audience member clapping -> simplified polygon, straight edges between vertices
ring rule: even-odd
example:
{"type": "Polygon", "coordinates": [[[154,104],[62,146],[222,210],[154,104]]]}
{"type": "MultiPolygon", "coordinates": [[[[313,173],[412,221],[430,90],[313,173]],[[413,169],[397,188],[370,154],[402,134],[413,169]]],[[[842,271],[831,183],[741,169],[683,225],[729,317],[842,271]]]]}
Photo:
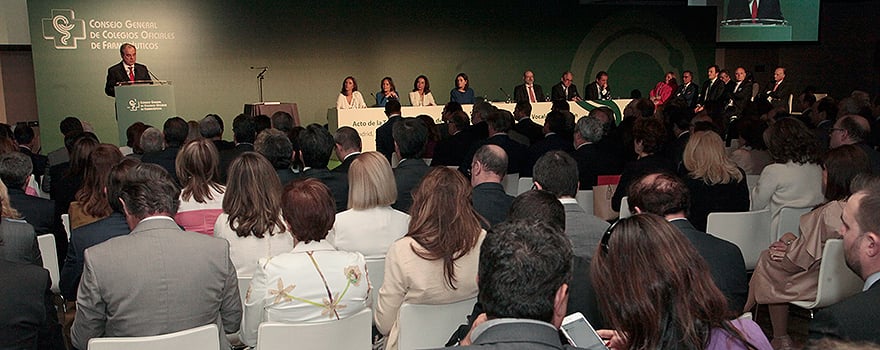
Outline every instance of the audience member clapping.
{"type": "Polygon", "coordinates": [[[245,152],[230,163],[226,192],[222,200],[223,213],[218,216],[213,226],[215,236],[230,241],[230,256],[239,276],[253,275],[259,259],[269,257],[289,251],[293,248],[293,240],[287,232],[281,216],[281,199],[282,187],[269,162],[256,152],[245,152]]]}
{"type": "Polygon", "coordinates": [[[342,319],[357,313],[369,306],[369,284],[364,257],[359,253],[337,251],[325,238],[334,221],[335,206],[326,186],[316,179],[305,179],[292,182],[284,189],[282,209],[284,217],[297,243],[292,251],[269,258],[260,259],[247,295],[241,338],[246,345],[256,345],[259,324],[266,321],[292,323],[317,322],[342,319]]]}
{"type": "Polygon", "coordinates": [[[176,173],[183,186],[180,195],[180,206],[174,220],[186,230],[210,235],[214,235],[214,223],[222,211],[222,205],[224,198],[225,187],[219,183],[219,156],[214,144],[208,139],[200,139],[185,145],[179,152],[175,162],[176,173]]]}

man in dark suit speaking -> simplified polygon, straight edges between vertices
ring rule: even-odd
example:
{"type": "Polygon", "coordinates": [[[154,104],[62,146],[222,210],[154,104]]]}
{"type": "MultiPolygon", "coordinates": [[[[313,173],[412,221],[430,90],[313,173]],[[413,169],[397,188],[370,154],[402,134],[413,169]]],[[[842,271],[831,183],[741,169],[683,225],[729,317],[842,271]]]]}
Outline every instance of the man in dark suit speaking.
{"type": "Polygon", "coordinates": [[[727,8],[727,19],[752,19],[753,21],[759,19],[772,19],[783,20],[779,0],[729,0],[727,8]]]}
{"type": "Polygon", "coordinates": [[[150,74],[146,66],[136,62],[136,53],[137,49],[134,45],[127,43],[123,43],[120,48],[121,62],[108,68],[108,71],[105,88],[105,94],[111,97],[115,97],[115,88],[119,83],[141,81],[151,81],[150,74]]]}

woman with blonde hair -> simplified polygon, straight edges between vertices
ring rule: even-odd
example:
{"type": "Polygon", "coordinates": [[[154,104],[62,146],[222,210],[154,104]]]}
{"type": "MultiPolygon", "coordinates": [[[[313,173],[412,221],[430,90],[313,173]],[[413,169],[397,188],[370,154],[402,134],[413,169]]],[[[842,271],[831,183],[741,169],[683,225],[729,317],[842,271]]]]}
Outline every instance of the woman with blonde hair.
{"type": "Polygon", "coordinates": [[[749,210],[749,195],[745,172],[734,163],[728,156],[725,150],[723,141],[719,135],[712,131],[700,131],[691,135],[683,153],[683,160],[679,170],[679,175],[685,182],[691,193],[691,202],[688,219],[699,231],[706,231],[707,216],[713,212],[740,212],[749,210]]]}
{"type": "Polygon", "coordinates": [[[367,152],[356,156],[348,171],[349,184],[348,205],[349,209],[337,214],[334,226],[326,239],[339,250],[360,252],[367,257],[384,257],[390,245],[407,233],[410,216],[391,207],[398,197],[393,172],[386,158],[379,152],[367,152]]]}
{"type": "Polygon", "coordinates": [[[70,229],[72,230],[107,217],[113,212],[108,200],[106,191],[107,175],[110,171],[124,156],[116,145],[101,143],[88,156],[85,166],[82,186],[75,194],[75,201],[71,202],[69,208],[70,229]]]}
{"type": "Polygon", "coordinates": [[[4,260],[15,263],[42,265],[41,257],[33,227],[25,221],[21,219],[21,215],[16,209],[11,207],[10,197],[6,185],[0,180],[0,220],[0,260],[4,260]]]}
{"type": "Polygon", "coordinates": [[[387,336],[386,349],[393,350],[398,349],[398,312],[402,303],[427,304],[446,304],[476,297],[477,291],[476,276],[480,247],[486,232],[481,229],[479,217],[472,205],[471,185],[460,172],[444,167],[436,167],[428,172],[414,192],[408,234],[391,245],[386,256],[384,281],[380,289],[375,312],[375,324],[381,334],[387,336]]]}
{"type": "Polygon", "coordinates": [[[254,152],[245,152],[233,160],[229,167],[226,192],[222,204],[223,213],[218,217],[214,225],[215,236],[230,241],[230,256],[239,276],[253,275],[259,259],[290,251],[294,245],[292,237],[286,233],[287,229],[281,215],[281,199],[282,189],[280,181],[271,164],[261,154],[254,152]]]}
{"type": "Polygon", "coordinates": [[[218,152],[213,142],[207,139],[199,139],[184,145],[178,153],[175,164],[177,176],[183,186],[180,196],[180,206],[174,220],[186,230],[214,236],[214,224],[217,218],[221,213],[225,187],[218,182],[219,176],[219,157],[218,152]]]}

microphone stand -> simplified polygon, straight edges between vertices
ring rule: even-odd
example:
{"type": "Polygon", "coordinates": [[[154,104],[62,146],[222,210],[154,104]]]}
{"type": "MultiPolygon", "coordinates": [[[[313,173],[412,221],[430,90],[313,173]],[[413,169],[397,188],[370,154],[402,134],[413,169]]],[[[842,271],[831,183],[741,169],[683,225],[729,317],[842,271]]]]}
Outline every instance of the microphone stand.
{"type": "Polygon", "coordinates": [[[259,100],[261,103],[264,102],[263,95],[263,81],[265,74],[268,69],[268,67],[263,67],[261,71],[257,76],[258,80],[259,94],[259,100]]]}

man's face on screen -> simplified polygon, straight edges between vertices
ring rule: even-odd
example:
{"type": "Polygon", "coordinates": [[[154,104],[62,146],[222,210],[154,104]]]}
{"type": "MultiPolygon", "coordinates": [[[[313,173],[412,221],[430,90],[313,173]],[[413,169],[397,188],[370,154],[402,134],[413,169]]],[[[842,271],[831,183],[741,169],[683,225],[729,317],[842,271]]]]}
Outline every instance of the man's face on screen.
{"type": "Polygon", "coordinates": [[[130,66],[135,64],[136,60],[136,48],[132,47],[127,47],[123,49],[123,51],[122,58],[125,64],[130,66]]]}

